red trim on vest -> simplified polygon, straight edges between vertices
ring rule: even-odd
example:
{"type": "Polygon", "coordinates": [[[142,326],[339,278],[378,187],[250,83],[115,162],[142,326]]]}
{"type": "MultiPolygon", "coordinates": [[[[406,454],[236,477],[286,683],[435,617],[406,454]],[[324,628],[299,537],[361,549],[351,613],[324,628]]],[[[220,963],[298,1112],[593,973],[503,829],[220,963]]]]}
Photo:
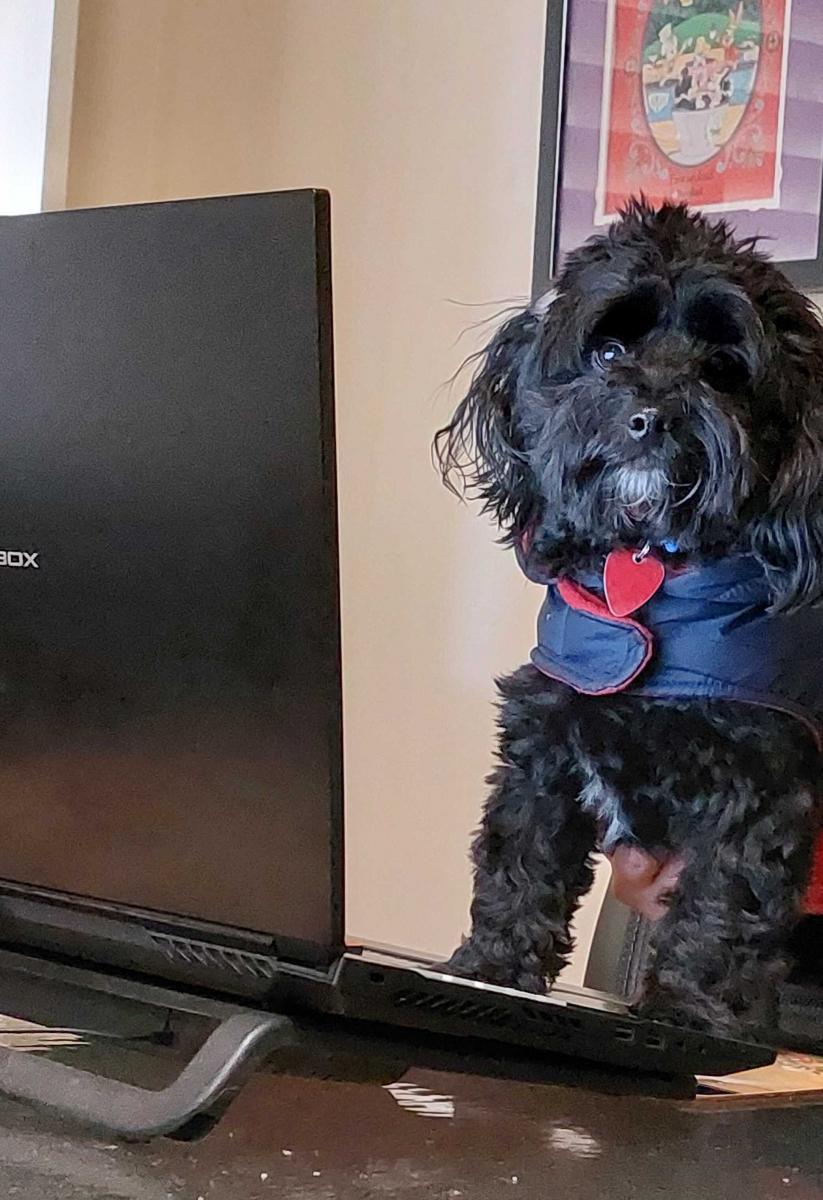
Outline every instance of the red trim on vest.
{"type": "MultiPolygon", "coordinates": [[[[615,694],[623,691],[635,681],[649,663],[653,654],[654,645],[652,633],[639,622],[629,617],[616,617],[604,601],[577,582],[567,578],[562,578],[557,581],[557,589],[562,598],[570,608],[583,612],[612,624],[630,628],[636,631],[641,637],[644,643],[644,651],[642,660],[636,669],[619,684],[595,690],[587,690],[574,685],[575,690],[585,695],[597,696],[615,694]]],[[[557,677],[562,682],[568,682],[557,677]]]]}
{"type": "Polygon", "coordinates": [[[823,916],[823,834],[819,834],[816,842],[811,872],[806,891],[801,904],[801,910],[804,915],[812,915],[823,916]]]}

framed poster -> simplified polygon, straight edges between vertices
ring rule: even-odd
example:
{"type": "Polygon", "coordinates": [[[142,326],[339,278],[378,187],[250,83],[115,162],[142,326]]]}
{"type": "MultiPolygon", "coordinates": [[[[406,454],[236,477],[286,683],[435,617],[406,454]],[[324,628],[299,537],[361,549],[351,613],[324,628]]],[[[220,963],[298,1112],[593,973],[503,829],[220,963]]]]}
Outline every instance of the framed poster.
{"type": "Polygon", "coordinates": [[[536,291],[547,286],[566,252],[609,224],[629,197],[642,193],[651,201],[677,200],[726,218],[739,236],[761,236],[763,246],[801,288],[823,288],[823,0],[549,0],[548,9],[534,279],[536,291]]]}

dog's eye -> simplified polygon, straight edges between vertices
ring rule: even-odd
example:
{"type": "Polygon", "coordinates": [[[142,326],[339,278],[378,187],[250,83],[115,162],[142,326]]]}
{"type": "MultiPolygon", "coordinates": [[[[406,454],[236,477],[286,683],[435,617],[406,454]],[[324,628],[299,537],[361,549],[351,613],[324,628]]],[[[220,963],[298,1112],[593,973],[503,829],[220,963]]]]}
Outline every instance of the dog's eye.
{"type": "Polygon", "coordinates": [[[625,348],[622,343],[614,339],[609,339],[602,342],[592,353],[592,362],[595,368],[602,370],[606,369],[625,354],[625,348]]]}
{"type": "Polygon", "coordinates": [[[729,393],[737,391],[746,386],[750,379],[749,369],[742,357],[731,351],[722,349],[714,351],[704,363],[702,372],[704,380],[715,390],[729,393]]]}

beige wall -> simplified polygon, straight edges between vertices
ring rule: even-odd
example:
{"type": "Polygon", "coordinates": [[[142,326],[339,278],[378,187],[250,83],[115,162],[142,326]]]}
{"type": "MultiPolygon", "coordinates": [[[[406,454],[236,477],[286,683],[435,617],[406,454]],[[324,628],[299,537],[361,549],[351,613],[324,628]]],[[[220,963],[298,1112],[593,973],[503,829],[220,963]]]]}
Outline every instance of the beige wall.
{"type": "Polygon", "coordinates": [[[81,0],[69,184],[71,207],[312,185],[331,189],[333,210],[344,637],[349,931],[357,936],[445,953],[463,930],[470,884],[465,847],[479,812],[493,742],[492,677],[526,658],[539,597],[494,543],[492,530],[443,492],[429,464],[430,436],[452,403],[441,387],[478,339],[465,328],[529,289],[545,0],[81,0]]]}

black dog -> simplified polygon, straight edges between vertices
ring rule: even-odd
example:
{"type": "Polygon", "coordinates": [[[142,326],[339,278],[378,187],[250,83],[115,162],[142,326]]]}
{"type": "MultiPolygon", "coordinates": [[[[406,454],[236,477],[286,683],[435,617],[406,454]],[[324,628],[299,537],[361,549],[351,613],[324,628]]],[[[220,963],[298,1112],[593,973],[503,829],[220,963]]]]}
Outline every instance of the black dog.
{"type": "Polygon", "coordinates": [[[823,683],[817,664],[823,643],[823,531],[823,333],[810,304],[754,246],[678,205],[655,210],[634,201],[615,225],[570,256],[554,293],[509,319],[486,348],[468,393],[435,443],[446,482],[462,482],[482,497],[528,576],[548,586],[532,662],[501,683],[499,762],[473,852],[475,879],[471,934],[449,962],[454,973],[541,993],[570,954],[569,920],[592,881],[591,852],[628,841],[656,853],[683,853],[687,863],[666,917],[656,926],[654,963],[641,1000],[645,1011],[731,1031],[764,1027],[807,876],[815,827],[823,683]]]}

